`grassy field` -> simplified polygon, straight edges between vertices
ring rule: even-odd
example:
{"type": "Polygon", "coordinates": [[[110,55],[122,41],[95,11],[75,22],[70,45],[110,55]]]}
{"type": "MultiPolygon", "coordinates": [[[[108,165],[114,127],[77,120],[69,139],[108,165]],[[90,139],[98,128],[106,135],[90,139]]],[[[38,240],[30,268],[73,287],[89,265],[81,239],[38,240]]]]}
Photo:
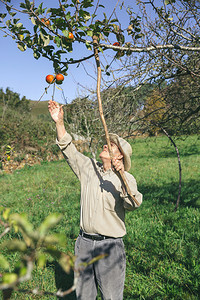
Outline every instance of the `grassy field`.
{"type": "MultiPolygon", "coordinates": [[[[178,163],[175,150],[166,137],[152,138],[145,139],[141,138],[132,141],[133,155],[131,172],[137,180],[139,191],[143,193],[144,198],[142,206],[134,212],[128,212],[126,218],[127,234],[124,238],[127,257],[127,270],[124,295],[124,299],[199,299],[200,291],[200,216],[199,209],[200,205],[199,192],[200,140],[195,136],[191,136],[186,139],[180,139],[176,141],[180,152],[182,168],[182,190],[179,210],[175,214],[174,209],[178,194],[178,163]]],[[[48,214],[58,212],[63,214],[63,219],[53,232],[62,232],[66,234],[68,242],[64,251],[73,253],[74,243],[79,231],[79,209],[80,187],[78,181],[64,160],[24,168],[11,174],[0,174],[0,204],[11,208],[12,212],[25,213],[36,228],[48,214]]],[[[54,292],[60,288],[65,289],[71,285],[72,277],[64,274],[54,260],[49,262],[44,269],[37,268],[32,279],[29,283],[23,283],[22,288],[31,288],[38,287],[42,289],[54,292]]],[[[37,296],[14,293],[12,299],[39,299],[37,296]]],[[[5,253],[13,266],[19,256],[15,254],[9,255],[5,253]]],[[[1,240],[13,238],[17,235],[12,232],[1,240]]],[[[56,298],[42,296],[40,299],[54,299],[56,298]]],[[[74,295],[70,295],[65,299],[74,299],[74,295]]]]}

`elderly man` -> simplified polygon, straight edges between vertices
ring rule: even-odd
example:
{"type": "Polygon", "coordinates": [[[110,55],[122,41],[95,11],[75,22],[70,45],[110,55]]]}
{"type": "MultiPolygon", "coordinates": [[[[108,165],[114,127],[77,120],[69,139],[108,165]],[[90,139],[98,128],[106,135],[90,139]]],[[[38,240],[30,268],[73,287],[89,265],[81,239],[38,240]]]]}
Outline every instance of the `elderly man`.
{"type": "Polygon", "coordinates": [[[99,156],[102,162],[101,164],[95,160],[85,156],[78,151],[72,142],[72,137],[66,132],[63,119],[64,115],[62,107],[50,99],[49,104],[49,111],[53,120],[56,124],[57,134],[57,143],[69,165],[80,181],[81,185],[80,233],[76,241],[75,248],[76,261],[75,270],[79,275],[78,277],[76,291],[77,299],[88,300],[94,300],[97,296],[97,289],[99,288],[102,299],[122,300],[125,279],[126,259],[122,237],[126,234],[125,221],[125,210],[133,210],[138,207],[132,200],[123,188],[120,180],[115,172],[120,170],[124,173],[128,184],[132,193],[140,205],[142,202],[142,194],[138,192],[136,181],[132,175],[127,172],[130,168],[132,150],[130,144],[115,134],[110,134],[111,146],[114,158],[112,164],[107,145],[104,145],[103,150],[99,156]],[[84,265],[100,255],[104,255],[102,259],[94,261],[83,268],[84,265]]]}

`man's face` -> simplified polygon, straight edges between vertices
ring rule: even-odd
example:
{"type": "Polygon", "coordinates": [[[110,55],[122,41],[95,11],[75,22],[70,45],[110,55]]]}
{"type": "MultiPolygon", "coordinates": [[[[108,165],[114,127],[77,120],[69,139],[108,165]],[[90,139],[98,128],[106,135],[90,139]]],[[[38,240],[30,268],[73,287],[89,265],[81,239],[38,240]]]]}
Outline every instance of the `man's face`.
{"type": "MultiPolygon", "coordinates": [[[[118,159],[121,159],[123,156],[117,145],[115,143],[111,142],[111,146],[112,152],[114,157],[118,159]]],[[[102,161],[106,159],[110,159],[110,157],[108,147],[109,146],[105,145],[103,147],[103,151],[101,152],[99,156],[102,161]]]]}

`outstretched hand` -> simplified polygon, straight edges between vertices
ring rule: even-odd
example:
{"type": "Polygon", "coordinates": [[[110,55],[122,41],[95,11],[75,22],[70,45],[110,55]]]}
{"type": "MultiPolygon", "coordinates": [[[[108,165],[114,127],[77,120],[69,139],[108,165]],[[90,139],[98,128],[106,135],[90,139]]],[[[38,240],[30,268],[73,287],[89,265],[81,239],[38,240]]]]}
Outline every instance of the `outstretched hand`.
{"type": "Polygon", "coordinates": [[[63,105],[60,105],[56,102],[52,100],[50,100],[48,104],[48,108],[51,116],[55,123],[57,123],[59,121],[63,121],[64,115],[63,109],[63,105]]]}

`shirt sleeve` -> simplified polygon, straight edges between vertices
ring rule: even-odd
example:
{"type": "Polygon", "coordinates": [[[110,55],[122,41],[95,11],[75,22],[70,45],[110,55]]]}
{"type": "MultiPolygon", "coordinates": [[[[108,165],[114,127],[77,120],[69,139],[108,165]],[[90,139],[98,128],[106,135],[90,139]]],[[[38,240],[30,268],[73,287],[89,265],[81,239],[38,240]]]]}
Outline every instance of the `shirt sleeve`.
{"type": "Polygon", "coordinates": [[[65,134],[59,142],[56,138],[56,143],[59,147],[62,152],[64,157],[72,170],[78,178],[80,181],[81,177],[81,171],[85,169],[86,169],[87,165],[89,161],[89,158],[84,155],[77,150],[75,146],[72,142],[72,138],[70,134],[66,133],[65,134]]]}
{"type": "Polygon", "coordinates": [[[138,190],[137,188],[137,184],[135,179],[130,173],[126,172],[125,171],[126,180],[127,178],[127,183],[130,189],[132,194],[136,199],[138,201],[139,205],[136,204],[126,192],[124,194],[123,190],[120,195],[121,197],[124,201],[124,208],[130,211],[134,210],[137,208],[142,204],[143,196],[138,190]]]}

